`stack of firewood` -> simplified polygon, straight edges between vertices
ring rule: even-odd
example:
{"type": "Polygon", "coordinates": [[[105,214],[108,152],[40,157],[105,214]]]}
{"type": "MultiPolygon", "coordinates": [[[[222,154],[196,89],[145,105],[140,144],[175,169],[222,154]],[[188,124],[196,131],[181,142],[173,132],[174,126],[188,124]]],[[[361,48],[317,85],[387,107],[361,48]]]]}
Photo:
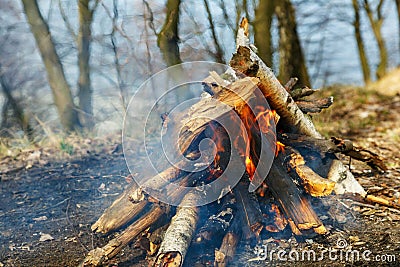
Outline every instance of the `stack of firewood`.
{"type": "Polygon", "coordinates": [[[310,203],[311,197],[323,197],[332,194],[355,193],[365,197],[366,193],[343,164],[338,159],[334,153],[342,153],[367,162],[374,167],[385,168],[378,157],[356,147],[349,141],[336,138],[325,140],[318,132],[307,114],[319,112],[333,103],[332,97],[314,100],[305,99],[316,91],[308,88],[294,88],[297,79],[292,79],[283,87],[272,72],[252,49],[249,43],[246,18],[240,25],[237,40],[237,49],[229,64],[235,72],[234,79],[226,79],[224,75],[211,72],[204,80],[204,91],[209,94],[185,112],[174,116],[164,117],[163,125],[167,134],[179,136],[175,151],[184,154],[187,160],[199,158],[198,143],[206,137],[216,140],[226,140],[227,133],[217,121],[223,118],[231,118],[234,111],[243,121],[258,115],[248,113],[248,104],[262,98],[271,106],[262,110],[270,115],[265,120],[276,123],[276,133],[264,131],[262,125],[247,124],[245,131],[250,138],[246,139],[240,134],[243,130],[238,127],[237,134],[242,139],[232,144],[222,141],[213,164],[199,171],[185,171],[188,161],[179,162],[154,177],[150,177],[140,187],[134,183],[115,200],[92,227],[93,232],[109,233],[128,225],[123,231],[103,247],[92,250],[81,265],[86,266],[99,266],[116,255],[129,243],[136,239],[147,252],[150,263],[155,266],[181,266],[191,244],[208,244],[215,247],[215,266],[225,266],[231,261],[240,240],[257,240],[262,233],[282,231],[289,227],[294,235],[317,235],[326,234],[327,230],[310,203]],[[220,179],[228,179],[223,173],[231,153],[236,153],[241,160],[233,164],[245,170],[235,188],[227,188],[218,200],[205,206],[195,205],[205,196],[189,187],[220,179]],[[158,201],[157,194],[166,194],[180,203],[177,208],[158,201]],[[259,159],[262,153],[274,156],[272,165],[259,159]],[[178,189],[169,187],[169,181],[183,186],[178,189]],[[244,146],[250,149],[246,155],[244,146]],[[251,164],[258,168],[251,168],[251,164]]]}

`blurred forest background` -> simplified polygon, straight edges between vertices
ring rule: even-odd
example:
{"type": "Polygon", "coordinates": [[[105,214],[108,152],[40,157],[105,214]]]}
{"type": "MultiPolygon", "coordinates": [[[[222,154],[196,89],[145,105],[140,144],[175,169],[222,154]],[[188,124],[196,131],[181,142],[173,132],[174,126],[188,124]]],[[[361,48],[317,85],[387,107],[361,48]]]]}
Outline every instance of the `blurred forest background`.
{"type": "Polygon", "coordinates": [[[250,20],[250,36],[263,60],[275,71],[283,84],[291,77],[299,77],[299,86],[310,86],[318,88],[334,84],[367,84],[380,78],[400,64],[400,0],[240,0],[231,1],[221,0],[78,0],[0,0],[0,85],[1,137],[22,138],[31,141],[36,141],[51,133],[66,132],[88,133],[95,136],[115,133],[121,129],[124,111],[130,98],[143,81],[168,66],[188,61],[203,60],[227,63],[235,49],[235,36],[240,19],[245,16],[250,20]]]}

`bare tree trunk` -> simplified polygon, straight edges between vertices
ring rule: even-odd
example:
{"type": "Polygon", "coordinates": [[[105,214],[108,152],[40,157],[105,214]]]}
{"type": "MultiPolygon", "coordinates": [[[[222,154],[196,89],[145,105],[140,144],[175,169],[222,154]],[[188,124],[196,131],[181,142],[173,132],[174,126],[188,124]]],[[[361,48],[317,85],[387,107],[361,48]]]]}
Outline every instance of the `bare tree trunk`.
{"type": "MultiPolygon", "coordinates": [[[[0,72],[0,85],[7,101],[5,105],[12,108],[15,115],[20,126],[29,140],[29,141],[33,141],[33,130],[30,125],[28,116],[26,116],[19,102],[13,97],[11,93],[11,89],[5,79],[4,75],[0,72]]],[[[7,118],[6,117],[6,109],[3,114],[4,118],[3,117],[3,122],[6,122],[7,118]]]]}
{"type": "Polygon", "coordinates": [[[80,120],[83,126],[91,129],[94,125],[93,115],[92,98],[92,91],[90,75],[90,54],[91,32],[91,27],[93,16],[94,9],[90,9],[89,4],[91,0],[79,0],[78,4],[79,12],[79,22],[78,45],[78,54],[79,76],[78,84],[79,92],[78,91],[80,114],[80,120]]]}
{"type": "MultiPolygon", "coordinates": [[[[395,0],[397,9],[398,21],[398,27],[399,32],[398,34],[399,38],[398,42],[399,40],[399,48],[398,48],[400,52],[400,0],[395,0]]],[[[400,60],[399,63],[400,65],[400,60]]]]}
{"type": "Polygon", "coordinates": [[[36,0],[22,0],[25,13],[38,47],[47,72],[49,84],[53,94],[54,102],[57,108],[61,123],[63,127],[66,131],[75,131],[80,128],[80,124],[75,106],[73,100],[70,88],[66,80],[63,68],[55,49],[53,41],[47,24],[41,14],[36,0]]]}
{"type": "Polygon", "coordinates": [[[298,84],[301,86],[310,86],[310,82],[303,53],[297,31],[297,26],[294,7],[289,0],[277,0],[275,10],[279,24],[280,41],[279,39],[280,56],[279,79],[285,84],[291,77],[297,77],[299,80],[298,84]]]}
{"type": "Polygon", "coordinates": [[[272,17],[273,19],[275,5],[273,0],[260,0],[257,8],[255,11],[254,32],[255,44],[258,49],[258,53],[260,57],[268,66],[272,68],[273,64],[272,56],[273,54],[272,39],[271,33],[272,17]]]}
{"type": "Polygon", "coordinates": [[[179,8],[181,1],[179,0],[168,0],[167,3],[166,19],[161,31],[158,35],[157,43],[163,55],[165,61],[168,66],[176,65],[182,62],[180,56],[178,41],[179,42],[178,32],[179,18],[179,8]]]}
{"type": "Polygon", "coordinates": [[[206,10],[210,27],[212,34],[213,39],[216,51],[214,55],[215,58],[217,62],[221,63],[225,63],[225,61],[223,57],[223,51],[219,42],[218,39],[214,22],[213,23],[212,13],[209,6],[208,0],[204,0],[204,3],[206,10]]]}
{"type": "Polygon", "coordinates": [[[365,50],[364,43],[361,34],[360,23],[361,25],[360,17],[358,0],[352,0],[353,7],[354,11],[354,20],[353,24],[354,28],[356,41],[357,43],[359,56],[365,84],[368,84],[371,80],[370,73],[370,69],[367,57],[365,50]]]}
{"type": "Polygon", "coordinates": [[[376,72],[377,79],[381,78],[385,75],[387,71],[388,61],[388,55],[384,40],[381,31],[381,27],[383,23],[382,8],[384,0],[380,0],[378,4],[376,9],[377,17],[375,18],[372,10],[368,1],[369,0],[364,0],[364,7],[371,25],[378,47],[380,55],[380,62],[378,65],[376,72]]]}

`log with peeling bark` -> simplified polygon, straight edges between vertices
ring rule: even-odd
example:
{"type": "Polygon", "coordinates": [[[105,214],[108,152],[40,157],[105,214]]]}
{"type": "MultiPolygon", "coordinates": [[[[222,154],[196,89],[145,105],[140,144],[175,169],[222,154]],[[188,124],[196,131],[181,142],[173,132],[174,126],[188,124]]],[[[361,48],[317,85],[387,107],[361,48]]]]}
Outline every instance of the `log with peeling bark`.
{"type": "Polygon", "coordinates": [[[178,209],[176,214],[172,219],[170,224],[164,235],[164,239],[161,244],[154,266],[159,267],[175,267],[182,266],[186,253],[191,242],[192,241],[199,217],[199,207],[195,206],[199,199],[201,194],[191,191],[183,198],[181,205],[178,209]]]}
{"type": "Polygon", "coordinates": [[[232,68],[237,71],[251,77],[257,77],[261,80],[258,85],[260,89],[269,102],[272,109],[276,110],[281,117],[281,125],[287,132],[300,133],[319,138],[321,136],[315,128],[311,120],[303,114],[293,99],[287,91],[281,84],[275,76],[271,69],[266,65],[250,47],[248,35],[248,21],[244,17],[238,31],[237,40],[237,49],[230,62],[232,68]]]}

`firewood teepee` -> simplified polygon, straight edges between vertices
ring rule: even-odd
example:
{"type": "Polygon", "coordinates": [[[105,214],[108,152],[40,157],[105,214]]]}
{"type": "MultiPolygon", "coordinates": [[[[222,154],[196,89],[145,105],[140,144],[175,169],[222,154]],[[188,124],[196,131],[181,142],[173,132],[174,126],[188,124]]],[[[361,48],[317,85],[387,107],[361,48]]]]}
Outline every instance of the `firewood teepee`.
{"type": "Polygon", "coordinates": [[[243,18],[237,36],[237,48],[229,64],[236,77],[226,80],[223,75],[211,71],[210,77],[204,77],[204,90],[209,94],[182,114],[164,120],[164,127],[168,127],[168,133],[179,136],[176,151],[184,154],[188,160],[198,158],[197,144],[201,136],[211,132],[213,139],[224,140],[226,133],[221,125],[215,123],[217,119],[229,117],[233,111],[243,120],[247,120],[246,129],[236,129],[240,140],[229,151],[222,141],[217,160],[207,168],[198,172],[183,171],[186,160],[166,169],[154,177],[149,177],[146,183],[140,187],[134,183],[127,188],[102,215],[92,227],[93,231],[107,234],[129,225],[105,246],[91,250],[80,266],[100,266],[118,253],[130,242],[136,239],[146,251],[152,266],[182,266],[189,247],[194,244],[208,243],[217,248],[215,256],[215,266],[225,266],[233,259],[239,241],[257,238],[264,232],[278,232],[289,227],[294,235],[307,235],[326,234],[327,230],[310,204],[310,198],[326,196],[332,194],[354,193],[365,197],[366,193],[347,168],[338,159],[334,153],[343,153],[364,160],[368,160],[372,165],[385,168],[379,158],[366,156],[349,141],[335,138],[327,140],[321,136],[306,113],[318,112],[332,104],[332,98],[313,100],[303,99],[316,91],[308,88],[293,89],[296,80],[292,79],[285,87],[279,82],[273,73],[257,55],[248,41],[248,21],[243,18]],[[202,207],[195,205],[203,195],[191,190],[169,190],[168,181],[188,186],[211,180],[222,179],[219,175],[226,165],[224,158],[227,153],[237,153],[243,160],[234,163],[246,169],[237,185],[219,200],[202,207]],[[260,114],[252,114],[248,108],[248,103],[264,97],[272,109],[261,109],[260,114]],[[160,193],[166,194],[180,201],[180,206],[176,208],[160,202],[153,197],[160,193]],[[277,135],[264,131],[263,125],[257,124],[255,118],[263,115],[264,123],[277,123],[277,135]],[[261,153],[275,154],[271,169],[259,158],[261,153]],[[274,142],[277,151],[269,151],[270,146],[261,145],[265,140],[274,142]],[[248,140],[241,136],[242,130],[247,132],[248,140]],[[253,166],[259,166],[261,171],[255,171],[253,166]],[[262,170],[269,170],[264,176],[262,170]],[[256,93],[258,87],[262,94],[256,93]]]}

